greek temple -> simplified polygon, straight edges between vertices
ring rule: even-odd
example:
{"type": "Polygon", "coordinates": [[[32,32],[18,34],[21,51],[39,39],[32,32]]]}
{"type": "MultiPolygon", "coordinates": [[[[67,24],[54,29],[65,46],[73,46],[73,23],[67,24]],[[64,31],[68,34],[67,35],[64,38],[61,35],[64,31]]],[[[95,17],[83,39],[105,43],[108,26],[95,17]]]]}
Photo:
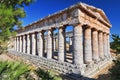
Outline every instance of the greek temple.
{"type": "Polygon", "coordinates": [[[17,30],[17,34],[13,40],[12,38],[12,41],[13,47],[9,47],[9,53],[16,56],[22,57],[38,66],[42,66],[51,69],[60,73],[65,74],[74,79],[78,79],[82,77],[80,75],[89,77],[93,73],[97,72],[98,70],[99,69],[104,67],[112,61],[111,55],[110,52],[110,43],[109,38],[111,25],[103,10],[80,2],[76,4],[64,9],[65,10],[60,11],[41,19],[28,25],[22,29],[17,30]],[[68,27],[72,27],[70,32],[66,28],[68,27]]]}

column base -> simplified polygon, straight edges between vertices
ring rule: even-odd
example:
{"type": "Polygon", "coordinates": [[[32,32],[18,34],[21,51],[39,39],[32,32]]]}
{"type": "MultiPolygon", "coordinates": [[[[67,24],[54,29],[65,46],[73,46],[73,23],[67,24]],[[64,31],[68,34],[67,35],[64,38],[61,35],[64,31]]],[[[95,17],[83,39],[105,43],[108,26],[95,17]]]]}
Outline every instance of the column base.
{"type": "Polygon", "coordinates": [[[100,57],[100,61],[104,61],[106,59],[104,57],[100,57]]]}
{"type": "Polygon", "coordinates": [[[100,58],[92,60],[94,61],[94,64],[98,64],[100,62],[100,58]]]}
{"type": "Polygon", "coordinates": [[[90,68],[93,67],[94,63],[94,61],[90,61],[92,62],[87,62],[86,65],[86,67],[90,68]]]}

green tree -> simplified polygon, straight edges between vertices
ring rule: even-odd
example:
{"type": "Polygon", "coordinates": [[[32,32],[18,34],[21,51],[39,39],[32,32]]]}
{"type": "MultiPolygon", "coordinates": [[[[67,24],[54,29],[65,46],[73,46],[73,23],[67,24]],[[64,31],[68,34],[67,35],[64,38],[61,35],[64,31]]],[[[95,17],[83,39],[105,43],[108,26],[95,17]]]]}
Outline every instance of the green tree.
{"type": "Polygon", "coordinates": [[[117,54],[120,53],[120,36],[116,34],[112,34],[112,36],[113,42],[110,43],[110,47],[118,52],[117,53],[117,54]]]}
{"type": "Polygon", "coordinates": [[[23,18],[27,15],[26,14],[24,10],[24,7],[27,6],[32,2],[34,1],[32,0],[0,0],[0,49],[5,49],[7,45],[7,40],[8,42],[9,38],[12,34],[13,37],[16,33],[14,29],[15,25],[16,26],[19,28],[23,27],[21,26],[22,24],[21,18],[23,18]]]}

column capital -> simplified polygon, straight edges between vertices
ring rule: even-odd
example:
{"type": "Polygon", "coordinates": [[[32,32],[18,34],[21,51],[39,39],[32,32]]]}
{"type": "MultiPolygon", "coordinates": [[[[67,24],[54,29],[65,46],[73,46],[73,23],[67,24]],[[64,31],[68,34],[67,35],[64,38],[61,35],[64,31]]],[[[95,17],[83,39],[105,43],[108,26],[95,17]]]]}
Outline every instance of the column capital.
{"type": "Polygon", "coordinates": [[[93,32],[94,31],[99,31],[95,28],[91,28],[93,32]]]}
{"type": "Polygon", "coordinates": [[[66,29],[66,26],[64,25],[59,27],[57,28],[59,29],[66,29]]]}
{"type": "Polygon", "coordinates": [[[73,27],[82,26],[84,24],[80,23],[75,23],[77,24],[72,24],[73,27]]]}
{"type": "Polygon", "coordinates": [[[102,30],[98,30],[98,33],[103,33],[103,31],[102,30]]]}

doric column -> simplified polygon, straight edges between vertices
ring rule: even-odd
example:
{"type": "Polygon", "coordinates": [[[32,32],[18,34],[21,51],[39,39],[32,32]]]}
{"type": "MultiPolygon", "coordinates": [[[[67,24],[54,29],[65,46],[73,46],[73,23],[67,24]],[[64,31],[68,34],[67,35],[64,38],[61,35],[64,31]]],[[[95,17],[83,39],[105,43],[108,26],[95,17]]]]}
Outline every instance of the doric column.
{"type": "Polygon", "coordinates": [[[22,51],[22,36],[20,36],[19,39],[19,47],[20,45],[19,50],[21,53],[22,51]]]}
{"type": "Polygon", "coordinates": [[[72,45],[72,37],[69,37],[69,44],[72,45]]]}
{"type": "Polygon", "coordinates": [[[105,59],[104,58],[103,45],[103,33],[101,32],[100,31],[98,37],[99,41],[98,39],[99,43],[98,41],[99,45],[99,55],[101,60],[105,59]]]}
{"type": "Polygon", "coordinates": [[[110,43],[109,38],[109,34],[107,34],[107,49],[108,57],[111,58],[110,49],[110,43]]]}
{"type": "Polygon", "coordinates": [[[73,42],[72,37],[69,37],[69,51],[72,52],[73,51],[72,42],[73,42]]]}
{"type": "Polygon", "coordinates": [[[104,46],[103,44],[104,48],[104,54],[105,58],[109,57],[107,55],[107,38],[106,33],[103,34],[104,38],[104,46]]]}
{"type": "Polygon", "coordinates": [[[37,48],[38,52],[38,56],[42,57],[43,55],[43,33],[41,32],[39,32],[37,38],[38,38],[37,41],[38,42],[37,46],[38,50],[37,48]]]}
{"type": "Polygon", "coordinates": [[[54,36],[53,41],[53,51],[56,51],[56,38],[54,36]]]}
{"type": "Polygon", "coordinates": [[[47,58],[50,59],[52,58],[52,35],[53,37],[52,32],[51,30],[48,30],[47,41],[47,58]]]}
{"type": "Polygon", "coordinates": [[[44,36],[44,53],[47,53],[47,39],[45,35],[44,36]]]}
{"type": "Polygon", "coordinates": [[[35,33],[32,33],[32,55],[36,55],[36,38],[35,40],[36,36],[35,38],[35,33]]]}
{"type": "Polygon", "coordinates": [[[46,43],[45,39],[46,41],[45,36],[43,31],[43,37],[42,35],[43,39],[43,56],[46,57],[44,56],[45,52],[45,46],[46,44],[45,41],[46,43]]]}
{"type": "Polygon", "coordinates": [[[98,31],[97,30],[93,30],[92,33],[92,55],[93,53],[92,58],[93,59],[95,63],[99,61],[98,46],[98,31]]]}
{"type": "Polygon", "coordinates": [[[17,39],[17,46],[16,51],[19,51],[19,37],[17,36],[16,35],[17,39]]]}
{"type": "Polygon", "coordinates": [[[16,41],[17,43],[17,38],[15,36],[14,41],[14,49],[16,52],[16,43],[17,45],[16,41]]]}
{"type": "Polygon", "coordinates": [[[88,64],[92,62],[92,53],[91,40],[91,28],[86,28],[84,32],[84,54],[85,60],[84,58],[86,64],[87,62],[88,64]]]}
{"type": "Polygon", "coordinates": [[[30,34],[28,34],[27,37],[27,54],[30,54],[30,34]]]}
{"type": "Polygon", "coordinates": [[[79,25],[73,27],[73,53],[74,57],[73,60],[74,64],[81,65],[83,64],[83,50],[82,39],[83,35],[82,37],[83,33],[82,35],[83,31],[82,33],[82,27],[79,23],[79,25]]]}
{"type": "Polygon", "coordinates": [[[61,27],[60,26],[58,33],[58,60],[62,62],[66,61],[65,60],[65,29],[61,27]]]}
{"type": "Polygon", "coordinates": [[[25,53],[26,49],[26,42],[25,35],[23,35],[23,53],[25,53]]]}

